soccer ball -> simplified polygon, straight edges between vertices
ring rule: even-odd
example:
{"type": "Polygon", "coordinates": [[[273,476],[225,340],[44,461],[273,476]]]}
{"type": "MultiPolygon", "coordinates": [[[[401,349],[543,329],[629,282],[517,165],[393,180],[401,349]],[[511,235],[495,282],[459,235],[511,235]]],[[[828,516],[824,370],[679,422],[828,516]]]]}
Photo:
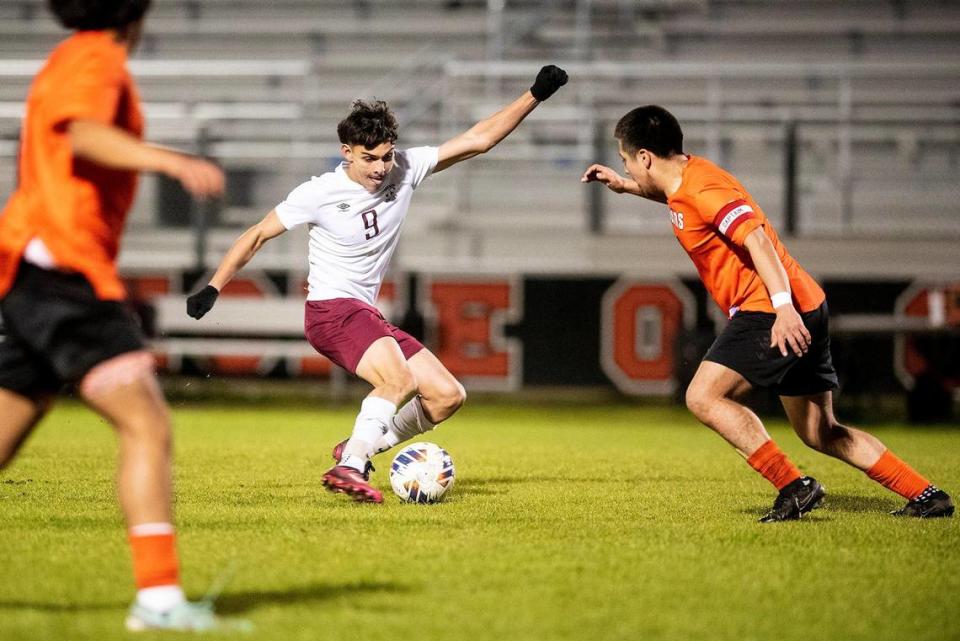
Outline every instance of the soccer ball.
{"type": "Polygon", "coordinates": [[[398,453],[391,464],[390,475],[391,486],[398,497],[404,502],[417,503],[434,503],[440,501],[454,485],[455,470],[451,457],[444,449],[433,443],[419,442],[408,446],[398,453]]]}

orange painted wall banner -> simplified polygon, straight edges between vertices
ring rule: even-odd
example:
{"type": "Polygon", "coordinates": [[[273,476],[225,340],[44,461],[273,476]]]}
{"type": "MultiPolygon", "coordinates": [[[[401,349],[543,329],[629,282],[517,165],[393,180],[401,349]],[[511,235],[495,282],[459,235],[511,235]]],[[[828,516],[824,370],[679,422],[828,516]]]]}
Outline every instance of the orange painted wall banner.
{"type": "Polygon", "coordinates": [[[427,320],[428,334],[426,344],[449,370],[471,389],[512,390],[520,388],[522,374],[522,348],[520,342],[505,335],[505,325],[521,320],[521,285],[519,280],[507,277],[425,277],[421,285],[420,311],[427,320]]]}
{"type": "MultiPolygon", "coordinates": [[[[686,379],[711,337],[726,326],[726,317],[704,297],[696,281],[609,275],[546,274],[522,275],[430,272],[416,274],[417,290],[408,291],[408,275],[400,273],[384,283],[377,305],[394,325],[408,321],[431,351],[472,391],[510,391],[529,386],[612,386],[629,395],[672,395],[686,379]]],[[[196,273],[159,268],[125,274],[131,302],[142,308],[154,296],[164,296],[156,322],[168,322],[167,332],[157,343],[185,356],[164,354],[166,370],[252,376],[343,378],[327,359],[313,353],[302,336],[302,303],[306,296],[302,272],[246,271],[223,292],[233,309],[224,325],[213,316],[198,323],[185,316],[178,299],[185,295],[184,285],[196,280],[196,273]],[[230,341],[237,343],[238,354],[229,357],[230,341]],[[261,351],[253,341],[266,339],[261,351]]],[[[891,332],[867,337],[872,348],[862,350],[862,335],[834,334],[834,355],[847,393],[912,390],[917,379],[939,381],[949,390],[960,386],[957,352],[960,347],[960,281],[826,282],[842,314],[889,313],[891,319],[922,318],[920,333],[891,332]]]]}
{"type": "Polygon", "coordinates": [[[602,303],[601,328],[601,365],[604,372],[620,391],[627,394],[671,394],[676,389],[676,342],[682,329],[693,325],[695,303],[689,291],[680,283],[652,283],[623,278],[613,284],[604,295],[602,303]]]}

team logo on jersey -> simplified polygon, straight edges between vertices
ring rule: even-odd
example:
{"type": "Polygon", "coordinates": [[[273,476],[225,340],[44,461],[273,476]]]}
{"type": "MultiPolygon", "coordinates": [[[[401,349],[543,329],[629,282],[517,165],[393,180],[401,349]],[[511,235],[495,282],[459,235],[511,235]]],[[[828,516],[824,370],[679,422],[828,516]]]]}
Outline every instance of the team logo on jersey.
{"type": "Polygon", "coordinates": [[[348,210],[351,206],[347,203],[344,202],[339,204],[338,203],[337,207],[339,210],[344,211],[348,210]]]}
{"type": "Polygon", "coordinates": [[[394,183],[389,183],[385,188],[384,194],[384,198],[386,202],[391,202],[396,200],[397,194],[397,187],[394,183]]]}

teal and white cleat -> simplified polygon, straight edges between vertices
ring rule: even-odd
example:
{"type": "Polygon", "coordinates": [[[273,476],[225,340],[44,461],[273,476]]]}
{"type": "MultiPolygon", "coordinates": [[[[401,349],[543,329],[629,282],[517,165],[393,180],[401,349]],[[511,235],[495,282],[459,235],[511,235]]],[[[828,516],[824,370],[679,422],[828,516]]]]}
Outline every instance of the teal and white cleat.
{"type": "Polygon", "coordinates": [[[248,621],[240,619],[225,619],[215,614],[211,603],[207,601],[193,602],[188,601],[180,604],[168,611],[160,612],[146,608],[136,602],[131,606],[126,621],[126,628],[130,631],[166,630],[200,632],[217,631],[248,632],[253,628],[248,621]]]}

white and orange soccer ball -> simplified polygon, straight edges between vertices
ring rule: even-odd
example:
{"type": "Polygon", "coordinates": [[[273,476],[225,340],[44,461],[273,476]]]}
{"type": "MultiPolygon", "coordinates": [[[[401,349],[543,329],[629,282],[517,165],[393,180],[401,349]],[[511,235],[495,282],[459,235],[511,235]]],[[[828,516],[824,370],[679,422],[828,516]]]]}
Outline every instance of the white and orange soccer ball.
{"type": "Polygon", "coordinates": [[[452,458],[444,449],[433,443],[425,442],[417,442],[404,447],[396,456],[391,464],[390,475],[391,486],[398,497],[404,502],[417,503],[434,503],[440,501],[454,485],[455,472],[452,458]]]}

